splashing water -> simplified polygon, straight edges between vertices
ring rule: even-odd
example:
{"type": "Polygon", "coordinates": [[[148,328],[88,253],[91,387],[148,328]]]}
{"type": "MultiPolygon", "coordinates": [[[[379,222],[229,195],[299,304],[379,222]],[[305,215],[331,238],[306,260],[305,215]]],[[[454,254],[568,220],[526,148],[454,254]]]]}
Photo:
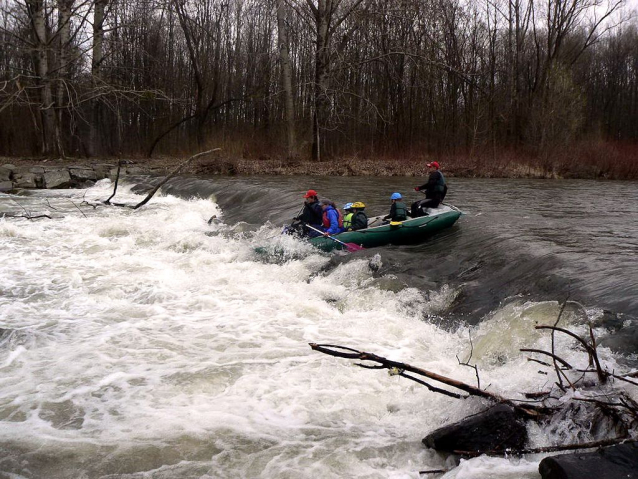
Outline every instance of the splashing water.
{"type": "MultiPolygon", "coordinates": [[[[420,439],[433,429],[484,408],[480,400],[458,401],[436,395],[413,383],[312,352],[308,342],[341,344],[370,351],[473,383],[474,371],[459,365],[455,355],[466,356],[469,350],[467,326],[451,332],[426,321],[456,298],[457,291],[447,284],[434,291],[382,288],[367,259],[353,259],[325,272],[329,257],[267,225],[253,232],[224,222],[224,212],[211,200],[159,196],[139,211],[117,208],[98,208],[81,214],[62,197],[47,192],[61,217],[40,221],[0,219],[0,327],[5,329],[0,338],[0,470],[21,477],[228,477],[419,477],[418,470],[449,467],[443,457],[421,446],[420,439]],[[259,245],[285,252],[272,262],[254,251],[259,245]],[[213,213],[223,221],[208,225],[213,213]]],[[[499,354],[493,338],[522,333],[521,317],[551,318],[557,307],[519,303],[505,307],[474,330],[482,382],[506,396],[542,388],[547,379],[536,374],[538,369],[512,350],[499,354]]],[[[538,461],[476,457],[445,477],[468,478],[489,477],[536,478],[538,461]]],[[[529,328],[529,347],[547,347],[548,339],[529,328]]],[[[86,194],[101,199],[111,186],[102,182],[86,194]]],[[[587,360],[573,348],[566,355],[574,363],[587,360]]],[[[123,188],[124,199],[133,204],[142,198],[123,188]]],[[[602,360],[613,368],[615,358],[607,351],[602,360]]],[[[381,249],[374,268],[384,261],[381,249]]]]}

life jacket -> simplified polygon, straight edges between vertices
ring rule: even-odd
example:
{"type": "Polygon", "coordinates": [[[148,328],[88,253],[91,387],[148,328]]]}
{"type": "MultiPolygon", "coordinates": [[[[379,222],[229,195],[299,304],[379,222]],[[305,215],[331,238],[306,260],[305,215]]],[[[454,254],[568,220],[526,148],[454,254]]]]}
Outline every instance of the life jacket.
{"type": "Polygon", "coordinates": [[[343,228],[348,229],[350,229],[352,226],[352,221],[354,214],[355,213],[347,213],[343,218],[343,228]]]}
{"type": "Polygon", "coordinates": [[[434,189],[434,192],[440,193],[444,193],[446,188],[446,183],[445,179],[443,175],[440,171],[438,171],[439,175],[436,182],[434,189]]]}
{"type": "Polygon", "coordinates": [[[362,211],[357,211],[354,215],[352,219],[352,229],[356,231],[357,230],[364,229],[368,227],[368,219],[366,214],[362,211]]]}
{"type": "Polygon", "coordinates": [[[338,227],[343,229],[343,225],[344,221],[343,216],[340,210],[336,209],[329,205],[323,213],[323,225],[326,229],[330,228],[330,219],[328,215],[329,210],[333,210],[337,213],[338,217],[338,227]]]}
{"type": "Polygon", "coordinates": [[[407,207],[405,203],[397,201],[395,204],[395,215],[392,219],[396,221],[403,221],[407,219],[407,207]]]}

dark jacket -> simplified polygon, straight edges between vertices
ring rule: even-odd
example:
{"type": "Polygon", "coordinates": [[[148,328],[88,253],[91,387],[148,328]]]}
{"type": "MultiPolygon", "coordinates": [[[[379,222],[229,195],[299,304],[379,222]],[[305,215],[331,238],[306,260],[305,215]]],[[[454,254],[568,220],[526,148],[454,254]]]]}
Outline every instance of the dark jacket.
{"type": "Polygon", "coordinates": [[[323,217],[323,212],[321,206],[318,201],[313,203],[305,203],[302,213],[298,218],[302,223],[309,224],[316,227],[321,226],[323,217]]]}
{"type": "Polygon", "coordinates": [[[385,220],[389,219],[393,221],[403,221],[407,219],[407,206],[402,202],[398,201],[391,204],[390,214],[383,218],[385,220]]]}
{"type": "Polygon", "coordinates": [[[357,230],[364,229],[368,227],[368,219],[366,214],[362,211],[356,211],[353,215],[351,222],[351,229],[355,231],[357,230]]]}
{"type": "Polygon", "coordinates": [[[437,198],[441,201],[446,189],[446,182],[444,177],[442,173],[438,170],[430,172],[429,177],[427,182],[421,186],[418,187],[418,191],[424,191],[426,195],[426,198],[437,198]]]}

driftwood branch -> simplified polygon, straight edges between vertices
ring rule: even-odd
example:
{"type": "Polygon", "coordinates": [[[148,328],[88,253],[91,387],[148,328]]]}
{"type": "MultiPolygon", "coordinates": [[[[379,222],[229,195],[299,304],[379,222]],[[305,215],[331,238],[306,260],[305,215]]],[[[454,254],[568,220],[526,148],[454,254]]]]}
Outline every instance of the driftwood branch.
{"type": "Polygon", "coordinates": [[[70,201],[77,210],[85,217],[83,218],[87,218],[86,214],[80,209],[78,205],[69,199],[69,203],[70,201]]]}
{"type": "Polygon", "coordinates": [[[447,469],[438,469],[434,470],[429,470],[419,471],[420,476],[421,475],[430,474],[440,474],[449,472],[449,470],[447,469]]]}
{"type": "Polygon", "coordinates": [[[36,215],[31,215],[31,213],[22,214],[4,213],[0,213],[0,217],[7,218],[24,218],[30,220],[32,220],[42,218],[52,219],[52,217],[46,214],[36,215]]]}
{"type": "Polygon", "coordinates": [[[46,214],[36,215],[32,215],[31,212],[26,209],[22,204],[13,199],[10,200],[20,207],[25,213],[22,215],[11,213],[0,213],[1,217],[24,218],[30,220],[41,218],[45,218],[52,219],[52,217],[46,214]]]}
{"type": "MultiPolygon", "coordinates": [[[[328,355],[336,357],[366,361],[370,361],[376,363],[384,369],[394,370],[398,370],[400,374],[407,372],[413,373],[444,384],[453,388],[458,389],[470,395],[487,399],[494,402],[506,404],[514,408],[523,414],[529,417],[535,418],[547,412],[547,408],[542,406],[530,405],[521,406],[514,401],[454,379],[420,368],[404,363],[393,361],[375,354],[337,345],[310,343],[310,347],[314,350],[328,355]]],[[[460,398],[464,397],[459,395],[460,398]]]]}
{"type": "Polygon", "coordinates": [[[469,362],[471,359],[473,355],[473,344],[471,336],[471,332],[469,332],[469,338],[471,349],[468,358],[465,362],[461,362],[457,354],[456,358],[459,364],[474,369],[477,381],[477,387],[479,388],[481,387],[480,382],[480,378],[479,374],[478,367],[475,363],[475,365],[471,365],[469,362]]]}
{"type": "MultiPolygon", "coordinates": [[[[551,348],[552,346],[551,354],[555,371],[558,378],[558,384],[560,389],[564,391],[564,388],[560,371],[557,362],[557,357],[555,353],[555,331],[552,331],[551,338],[551,348]]],[[[561,319],[563,313],[567,304],[569,298],[569,294],[562,305],[557,318],[554,324],[554,327],[557,327],[561,319]]]]}
{"type": "Polygon", "coordinates": [[[135,205],[129,205],[117,203],[111,203],[110,201],[114,196],[116,191],[119,178],[121,162],[118,165],[118,170],[113,194],[103,204],[109,204],[114,206],[132,208],[130,209],[136,210],[148,203],[161,187],[181,171],[187,165],[194,160],[202,156],[221,150],[221,148],[217,148],[202,152],[192,156],[178,166],[173,170],[148,193],[144,200],[135,205]]]}
{"type": "Polygon", "coordinates": [[[595,448],[620,444],[631,439],[627,436],[584,443],[560,445],[535,448],[495,450],[473,451],[466,451],[456,450],[452,453],[468,457],[476,457],[482,455],[498,456],[530,454],[561,451],[595,448]]]}
{"type": "MultiPolygon", "coordinates": [[[[595,347],[590,345],[583,339],[576,334],[566,329],[554,326],[542,325],[534,327],[538,330],[547,329],[554,331],[561,332],[577,340],[584,348],[590,356],[590,361],[592,360],[595,365],[599,380],[601,383],[605,383],[608,375],[602,368],[595,347]]],[[[593,333],[590,329],[590,334],[593,338],[593,333]]]]}
{"type": "Polygon", "coordinates": [[[122,162],[122,160],[118,161],[118,167],[115,180],[113,193],[112,194],[108,199],[104,201],[104,204],[110,205],[110,200],[114,197],[117,191],[119,180],[122,162]]]}
{"type": "Polygon", "coordinates": [[[192,156],[177,167],[149,193],[145,199],[133,207],[134,211],[147,203],[163,185],[176,175],[186,166],[192,161],[202,156],[221,150],[221,148],[215,148],[192,156]]]}
{"type": "MultiPolygon", "coordinates": [[[[571,365],[564,360],[558,356],[549,352],[543,350],[528,348],[521,348],[520,351],[523,352],[528,352],[547,355],[551,357],[554,361],[559,363],[568,369],[575,369],[571,365]]],[[[543,363],[539,361],[535,361],[542,363],[540,364],[548,365],[547,363],[543,363]]]]}

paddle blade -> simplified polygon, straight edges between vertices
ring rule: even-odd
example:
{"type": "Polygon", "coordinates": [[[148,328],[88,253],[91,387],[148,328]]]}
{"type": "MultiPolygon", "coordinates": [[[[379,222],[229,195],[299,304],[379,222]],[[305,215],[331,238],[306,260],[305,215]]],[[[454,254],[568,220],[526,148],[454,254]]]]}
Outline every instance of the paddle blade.
{"type": "Polygon", "coordinates": [[[357,245],[353,243],[345,243],[346,247],[347,247],[347,251],[353,253],[364,249],[364,247],[357,245]]]}

